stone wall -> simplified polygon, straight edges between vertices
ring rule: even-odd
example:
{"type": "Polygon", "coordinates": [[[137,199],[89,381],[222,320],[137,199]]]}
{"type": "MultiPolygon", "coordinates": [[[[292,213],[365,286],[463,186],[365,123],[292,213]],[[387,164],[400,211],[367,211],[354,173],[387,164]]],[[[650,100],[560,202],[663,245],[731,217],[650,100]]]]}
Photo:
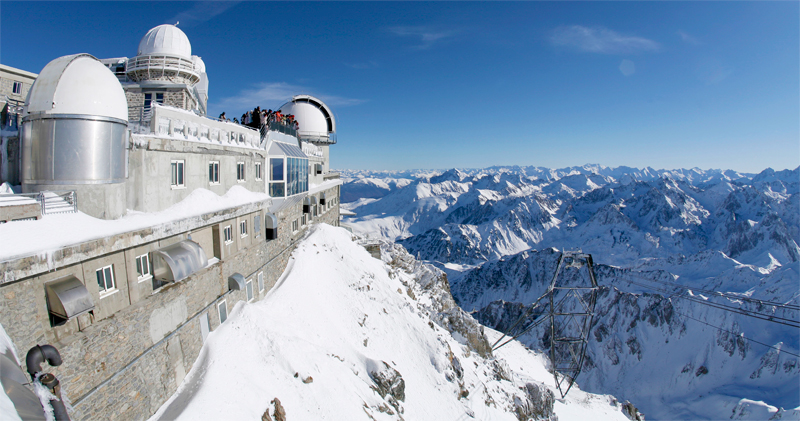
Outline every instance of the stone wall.
{"type": "MultiPolygon", "coordinates": [[[[253,286],[252,302],[262,299],[274,286],[287,266],[292,251],[305,232],[305,226],[293,232],[291,223],[303,215],[302,201],[291,198],[273,206],[268,202],[231,209],[199,219],[207,223],[174,224],[190,228],[178,233],[144,236],[151,241],[114,240],[114,244],[128,244],[127,248],[87,246],[78,260],[68,258],[75,255],[70,252],[51,262],[55,270],[40,272],[30,261],[14,264],[6,263],[5,268],[11,271],[14,280],[0,283],[0,321],[22,355],[35,344],[51,343],[60,350],[64,364],[55,368],[44,368],[60,378],[63,392],[74,406],[73,419],[143,419],[149,417],[173,394],[200,354],[203,341],[201,320],[205,318],[211,331],[220,325],[220,305],[229,313],[239,301],[248,301],[246,290],[228,290],[228,276],[240,272],[253,286]],[[153,290],[152,278],[139,279],[135,267],[135,257],[190,237],[203,247],[212,263],[182,281],[153,290]],[[95,310],[53,328],[48,314],[44,283],[72,274],[83,281],[95,302],[95,310]],[[101,296],[95,276],[96,269],[112,264],[117,290],[112,294],[101,296]],[[234,226],[234,247],[224,254],[219,253],[221,236],[213,234],[226,225],[234,226]],[[265,240],[264,214],[273,212],[279,220],[279,237],[274,240],[265,240]],[[242,220],[248,224],[248,234],[242,237],[239,227],[242,220]],[[258,274],[263,274],[263,290],[258,287],[258,274]],[[260,230],[255,230],[255,219],[259,220],[260,230]]],[[[327,206],[313,221],[335,224],[338,220],[338,205],[327,206]]],[[[323,190],[329,196],[338,195],[339,185],[323,190]]]]}

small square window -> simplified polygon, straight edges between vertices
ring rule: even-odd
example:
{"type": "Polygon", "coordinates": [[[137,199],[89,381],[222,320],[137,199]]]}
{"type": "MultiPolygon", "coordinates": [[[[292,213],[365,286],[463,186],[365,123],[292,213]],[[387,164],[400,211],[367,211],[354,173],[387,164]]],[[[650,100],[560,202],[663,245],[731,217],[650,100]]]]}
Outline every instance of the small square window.
{"type": "Polygon", "coordinates": [[[100,295],[105,295],[117,289],[116,288],[114,277],[113,265],[110,265],[96,270],[96,274],[100,295]]]}
{"type": "Polygon", "coordinates": [[[171,188],[184,188],[185,186],[184,180],[185,172],[184,174],[185,164],[185,160],[171,160],[171,188]]]}
{"type": "Polygon", "coordinates": [[[223,231],[224,241],[225,244],[228,244],[232,243],[232,227],[229,225],[224,227],[223,231]]]}
{"type": "Polygon", "coordinates": [[[151,272],[148,253],[137,257],[136,258],[136,267],[138,280],[141,281],[147,280],[152,277],[151,272]]]}
{"type": "Polygon", "coordinates": [[[237,162],[237,182],[244,182],[245,180],[245,163],[243,162],[237,162]]]}
{"type": "Polygon", "coordinates": [[[220,183],[219,178],[219,165],[220,165],[218,161],[213,161],[209,162],[209,184],[213,184],[212,185],[220,183]]]}
{"type": "Polygon", "coordinates": [[[224,323],[227,319],[227,309],[226,302],[227,301],[223,300],[218,304],[218,311],[220,320],[220,324],[224,323]]]}
{"type": "Polygon", "coordinates": [[[13,85],[13,94],[21,94],[22,88],[22,82],[14,82],[13,85]]]}
{"type": "Polygon", "coordinates": [[[248,280],[246,283],[246,290],[247,298],[248,302],[253,300],[254,297],[253,290],[252,280],[248,280]]]}
{"type": "Polygon", "coordinates": [[[241,237],[245,237],[248,235],[247,228],[247,221],[245,220],[240,222],[240,231],[241,237]]]}
{"type": "Polygon", "coordinates": [[[255,176],[256,180],[262,180],[262,165],[260,162],[256,162],[258,163],[255,163],[255,176]]]}
{"type": "Polygon", "coordinates": [[[264,290],[264,281],[263,272],[260,272],[258,275],[258,288],[259,292],[263,292],[264,290]]]}

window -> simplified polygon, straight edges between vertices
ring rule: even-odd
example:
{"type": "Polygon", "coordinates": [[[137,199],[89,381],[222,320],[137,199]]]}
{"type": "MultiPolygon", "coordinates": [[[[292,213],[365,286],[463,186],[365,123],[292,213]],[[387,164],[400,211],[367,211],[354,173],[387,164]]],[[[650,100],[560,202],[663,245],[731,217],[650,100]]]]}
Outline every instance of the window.
{"type": "Polygon", "coordinates": [[[227,317],[227,311],[226,302],[227,301],[223,300],[218,304],[218,311],[220,320],[220,324],[224,323],[226,321],[227,317]]]}
{"type": "Polygon", "coordinates": [[[149,255],[147,254],[136,257],[136,267],[138,279],[139,281],[143,281],[151,278],[151,273],[149,261],[149,255]]]}
{"type": "Polygon", "coordinates": [[[260,237],[261,231],[260,215],[256,215],[253,219],[254,225],[254,236],[256,237],[260,237]]]}
{"type": "Polygon", "coordinates": [[[255,163],[255,179],[258,180],[262,180],[262,165],[260,162],[256,162],[258,163],[255,163]]]}
{"type": "Polygon", "coordinates": [[[228,244],[232,243],[232,227],[229,225],[224,227],[223,231],[224,241],[225,244],[228,244]]]}
{"type": "Polygon", "coordinates": [[[287,157],[286,186],[286,195],[289,196],[301,193],[308,191],[308,160],[300,158],[287,157]]]}
{"type": "Polygon", "coordinates": [[[240,222],[240,231],[241,237],[245,237],[248,235],[247,230],[247,221],[245,220],[240,222]]]}
{"type": "Polygon", "coordinates": [[[246,290],[247,298],[248,302],[253,300],[253,290],[252,279],[246,282],[246,290]]]}
{"type": "MultiPolygon", "coordinates": [[[[153,101],[153,93],[145,93],[144,96],[144,109],[149,110],[153,101]]],[[[162,93],[156,93],[155,96],[155,102],[162,104],[164,103],[164,94],[162,93]]]]}
{"type": "Polygon", "coordinates": [[[244,182],[245,180],[245,163],[243,162],[237,162],[237,181],[240,182],[244,182]]]}
{"type": "Polygon", "coordinates": [[[116,290],[114,278],[113,265],[110,265],[96,270],[96,273],[99,289],[101,296],[116,290]]]}
{"type": "Polygon", "coordinates": [[[270,178],[269,193],[270,197],[285,197],[284,166],[284,158],[270,158],[269,163],[269,174],[270,178]]]}
{"type": "Polygon", "coordinates": [[[307,224],[307,215],[305,214],[303,214],[301,218],[301,225],[304,226],[307,224]]]}
{"type": "Polygon", "coordinates": [[[317,205],[312,205],[312,215],[315,219],[318,215],[318,210],[317,205]]]}
{"type": "Polygon", "coordinates": [[[18,95],[21,94],[22,88],[22,82],[13,82],[13,93],[18,95]]]}
{"type": "Polygon", "coordinates": [[[258,275],[257,280],[258,278],[258,288],[259,292],[263,292],[264,290],[264,285],[263,272],[260,272],[258,275]]]}
{"type": "Polygon", "coordinates": [[[294,232],[298,231],[298,220],[294,220],[293,222],[292,220],[292,231],[294,232]]]}
{"type": "Polygon", "coordinates": [[[209,162],[209,184],[219,184],[219,162],[217,161],[213,161],[209,162]]]}
{"type": "Polygon", "coordinates": [[[171,188],[185,188],[184,179],[184,172],[185,160],[171,160],[171,174],[172,172],[171,181],[171,188]]]}

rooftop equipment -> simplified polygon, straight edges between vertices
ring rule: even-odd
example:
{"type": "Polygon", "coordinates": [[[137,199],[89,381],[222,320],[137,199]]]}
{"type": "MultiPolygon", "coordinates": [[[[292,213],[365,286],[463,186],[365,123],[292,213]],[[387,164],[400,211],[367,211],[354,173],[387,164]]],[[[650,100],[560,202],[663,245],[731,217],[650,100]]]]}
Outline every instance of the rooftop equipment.
{"type": "Polygon", "coordinates": [[[206,255],[201,246],[192,240],[185,240],[152,252],[153,260],[153,275],[156,280],[163,282],[178,282],[182,280],[206,266],[208,262],[206,255]]]}

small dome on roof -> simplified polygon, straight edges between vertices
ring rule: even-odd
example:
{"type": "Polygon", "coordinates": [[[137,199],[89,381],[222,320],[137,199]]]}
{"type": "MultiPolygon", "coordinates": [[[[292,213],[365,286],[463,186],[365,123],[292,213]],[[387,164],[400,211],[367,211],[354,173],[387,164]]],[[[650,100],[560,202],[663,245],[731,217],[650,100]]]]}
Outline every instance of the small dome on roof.
{"type": "Polygon", "coordinates": [[[299,124],[301,134],[326,137],[331,133],[335,133],[336,129],[335,119],[330,109],[319,99],[309,95],[298,95],[293,97],[291,101],[280,107],[281,113],[294,115],[299,124]]]}
{"type": "Polygon", "coordinates": [[[192,61],[194,66],[194,70],[199,73],[205,73],[206,71],[206,67],[203,60],[198,56],[194,55],[192,57],[192,61]]]}
{"type": "Polygon", "coordinates": [[[138,55],[169,55],[182,57],[188,59],[192,59],[191,49],[191,45],[188,38],[185,33],[173,25],[166,24],[150,29],[141,40],[138,49],[138,55]]]}
{"type": "Polygon", "coordinates": [[[55,59],[46,65],[39,74],[31,88],[26,102],[24,115],[31,113],[92,115],[128,120],[128,110],[126,97],[123,89],[116,76],[96,58],[88,54],[76,54],[55,59]]]}

